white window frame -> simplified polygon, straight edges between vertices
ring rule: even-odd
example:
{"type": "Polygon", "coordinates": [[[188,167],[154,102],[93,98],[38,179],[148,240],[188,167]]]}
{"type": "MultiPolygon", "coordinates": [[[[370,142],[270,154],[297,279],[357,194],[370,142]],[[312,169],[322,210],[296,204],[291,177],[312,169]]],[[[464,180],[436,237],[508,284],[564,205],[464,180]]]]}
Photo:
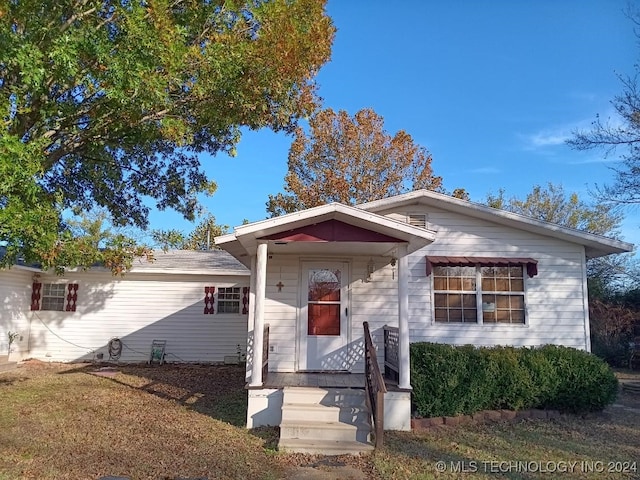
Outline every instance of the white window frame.
{"type": "Polygon", "coordinates": [[[40,311],[65,311],[65,308],[68,285],[67,283],[60,283],[52,282],[44,283],[43,281],[42,286],[40,302],[40,311]],[[51,308],[50,300],[48,299],[62,300],[60,308],[51,308]],[[55,287],[54,295],[51,291],[52,287],[55,287]]]}
{"type": "Polygon", "coordinates": [[[216,314],[229,314],[233,315],[242,313],[242,286],[224,286],[216,288],[216,314]],[[226,309],[229,307],[233,307],[231,312],[226,309]]]}
{"type": "Polygon", "coordinates": [[[528,325],[527,303],[527,278],[525,265],[485,265],[478,264],[474,265],[464,265],[464,267],[475,268],[475,290],[436,290],[435,285],[436,269],[439,267],[456,267],[456,265],[436,265],[432,274],[431,286],[432,292],[432,324],[441,325],[483,325],[520,327],[528,325]],[[471,294],[475,295],[476,305],[476,322],[454,321],[436,321],[436,304],[435,299],[437,294],[471,294]],[[523,303],[523,322],[514,323],[512,322],[485,322],[483,311],[483,295],[491,295],[514,296],[522,297],[523,303]],[[482,267],[492,267],[496,268],[505,267],[514,267],[516,266],[520,267],[522,272],[523,291],[486,291],[482,289],[482,267]]]}

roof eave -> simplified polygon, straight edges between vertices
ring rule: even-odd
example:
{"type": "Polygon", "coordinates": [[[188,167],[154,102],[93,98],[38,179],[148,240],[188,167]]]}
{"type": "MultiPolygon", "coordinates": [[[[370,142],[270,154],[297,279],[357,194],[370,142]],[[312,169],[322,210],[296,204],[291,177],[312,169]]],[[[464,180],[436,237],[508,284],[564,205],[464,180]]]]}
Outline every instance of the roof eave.
{"type": "Polygon", "coordinates": [[[215,243],[246,265],[251,261],[247,257],[255,252],[260,238],[276,233],[294,229],[302,226],[321,222],[332,219],[344,221],[353,225],[373,230],[400,238],[407,243],[409,252],[414,251],[434,241],[436,232],[411,225],[407,223],[362,210],[358,208],[337,203],[328,204],[274,218],[236,227],[234,233],[214,238],[215,243]]]}
{"type": "Polygon", "coordinates": [[[496,209],[485,205],[467,201],[428,190],[417,190],[408,193],[359,205],[357,207],[367,211],[376,212],[413,204],[423,204],[444,208],[441,204],[445,204],[453,211],[505,225],[522,229],[529,232],[548,236],[583,245],[588,258],[594,258],[614,254],[630,252],[634,250],[634,244],[591,233],[551,223],[538,220],[522,215],[504,210],[496,209]]]}

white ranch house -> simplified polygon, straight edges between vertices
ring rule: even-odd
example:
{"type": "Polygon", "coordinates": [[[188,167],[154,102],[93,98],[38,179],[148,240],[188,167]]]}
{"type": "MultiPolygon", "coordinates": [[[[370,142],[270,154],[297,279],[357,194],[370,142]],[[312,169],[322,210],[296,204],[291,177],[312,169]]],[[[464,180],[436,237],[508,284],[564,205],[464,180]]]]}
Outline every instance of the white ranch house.
{"type": "Polygon", "coordinates": [[[364,405],[365,349],[364,321],[371,329],[372,351],[385,375],[384,412],[375,421],[386,429],[409,430],[411,417],[409,343],[423,341],[457,344],[532,346],[556,344],[589,350],[590,342],[586,273],[586,259],[633,250],[631,244],[543,222],[425,190],[421,190],[353,207],[335,203],[234,228],[234,232],[214,239],[223,251],[159,253],[156,264],[139,264],[123,278],[113,278],[105,271],[71,272],[61,279],[22,265],[0,273],[1,312],[0,333],[20,332],[12,359],[30,358],[67,361],[108,358],[107,343],[112,336],[123,339],[122,361],[146,361],[152,339],[166,339],[167,361],[218,362],[246,352],[248,400],[247,426],[281,425],[281,447],[301,451],[343,452],[369,449],[368,409],[378,403],[364,405]]]}

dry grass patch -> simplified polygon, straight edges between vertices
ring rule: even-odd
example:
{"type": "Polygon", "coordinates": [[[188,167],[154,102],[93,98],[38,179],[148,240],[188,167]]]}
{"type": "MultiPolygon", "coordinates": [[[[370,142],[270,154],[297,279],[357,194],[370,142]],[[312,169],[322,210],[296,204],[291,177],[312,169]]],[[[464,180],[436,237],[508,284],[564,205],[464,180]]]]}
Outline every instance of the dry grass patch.
{"type": "Polygon", "coordinates": [[[247,404],[242,402],[242,370],[228,367],[216,369],[217,377],[212,379],[208,374],[212,369],[171,367],[163,368],[124,367],[114,377],[101,377],[88,373],[95,368],[90,366],[35,364],[0,377],[0,452],[0,479],[95,479],[105,475],[121,475],[136,479],[159,479],[181,477],[235,478],[282,478],[282,467],[263,449],[263,440],[230,423],[237,423],[247,404]],[[219,397],[210,393],[220,388],[219,397]],[[203,374],[198,383],[196,373],[203,374]]]}
{"type": "MultiPolygon", "coordinates": [[[[299,474],[301,466],[336,476],[334,468],[342,466],[353,467],[370,479],[453,479],[457,478],[562,479],[640,478],[640,473],[584,472],[580,463],[637,462],[640,458],[640,395],[621,394],[616,403],[602,414],[583,417],[567,416],[553,421],[539,420],[453,427],[444,426],[424,433],[386,433],[385,448],[367,457],[331,457],[275,453],[278,436],[278,428],[245,429],[246,395],[243,369],[238,367],[175,366],[121,366],[110,376],[95,376],[95,366],[29,363],[0,377],[0,479],[96,479],[105,475],[120,475],[135,479],[172,480],[176,478],[241,479],[277,479],[299,474]],[[573,472],[560,473],[484,472],[482,462],[518,462],[579,462],[573,472]],[[467,473],[453,472],[453,465],[463,465],[467,473]],[[437,461],[445,461],[445,472],[437,471],[437,461]],[[470,473],[473,461],[477,471],[470,473]]],[[[622,372],[623,380],[640,380],[638,372],[622,372]]]]}
{"type": "MultiPolygon", "coordinates": [[[[452,427],[443,426],[424,432],[400,433],[386,433],[385,438],[385,449],[374,454],[375,469],[383,478],[404,479],[456,479],[464,476],[473,478],[538,479],[558,478],[567,479],[621,479],[640,478],[640,396],[620,393],[617,402],[602,413],[584,417],[568,415],[556,420],[524,420],[517,423],[501,423],[452,427]],[[570,471],[550,472],[556,468],[565,468],[570,471]],[[625,472],[614,471],[627,465],[625,472]],[[517,461],[529,463],[511,466],[517,461]],[[547,471],[529,471],[543,468],[547,471]]],[[[621,372],[620,379],[640,379],[638,372],[621,372]]]]}

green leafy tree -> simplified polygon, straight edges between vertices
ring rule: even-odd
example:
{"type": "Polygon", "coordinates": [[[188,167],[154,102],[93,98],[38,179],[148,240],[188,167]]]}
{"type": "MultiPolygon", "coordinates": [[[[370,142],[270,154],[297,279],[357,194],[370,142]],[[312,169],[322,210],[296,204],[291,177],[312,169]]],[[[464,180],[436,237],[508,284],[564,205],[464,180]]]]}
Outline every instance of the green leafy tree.
{"type": "Polygon", "coordinates": [[[590,205],[580,199],[576,193],[566,194],[562,185],[548,183],[546,188],[538,185],[534,186],[529,194],[523,199],[515,197],[507,198],[504,189],[500,189],[497,194],[488,194],[485,202],[488,206],[509,211],[544,221],[553,223],[575,229],[602,235],[615,236],[623,218],[622,214],[610,205],[600,204],[590,205]]]}
{"type": "Polygon", "coordinates": [[[411,136],[402,130],[392,136],[385,131],[383,118],[370,109],[362,109],[352,117],[345,111],[334,112],[331,108],[317,112],[310,120],[308,136],[301,127],[297,129],[288,157],[288,171],[285,178],[285,193],[269,196],[267,211],[272,217],[335,201],[351,205],[383,198],[419,188],[441,190],[441,178],[433,175],[431,167],[431,156],[425,148],[415,144],[411,136]]]}
{"type": "Polygon", "coordinates": [[[52,258],[45,258],[58,274],[62,274],[69,266],[80,265],[86,268],[94,264],[101,265],[111,270],[114,275],[122,274],[132,266],[134,260],[139,257],[146,257],[148,261],[153,261],[153,253],[152,249],[138,242],[136,232],[132,232],[130,228],[113,225],[108,212],[104,207],[86,212],[81,212],[64,221],[64,229],[58,236],[54,251],[51,254],[52,258]]]}
{"type": "Polygon", "coordinates": [[[106,207],[115,224],[146,227],[150,199],[159,209],[172,208],[192,220],[198,212],[198,194],[214,192],[216,184],[206,177],[199,162],[199,154],[234,153],[241,127],[293,132],[299,118],[317,109],[314,75],[329,58],[334,29],[324,10],[325,0],[272,0],[209,2],[185,0],[40,0],[0,1],[0,223],[0,240],[9,246],[3,263],[10,263],[19,255],[53,264],[63,229],[60,212],[69,208],[87,211],[96,206],[106,207]]]}
{"type": "Polygon", "coordinates": [[[191,250],[208,250],[212,248],[216,248],[213,241],[214,237],[227,233],[229,227],[226,225],[221,225],[217,224],[214,215],[207,215],[195,228],[190,234],[186,235],[182,232],[176,229],[162,230],[153,230],[151,234],[154,241],[158,245],[164,250],[172,249],[191,250]]]}

